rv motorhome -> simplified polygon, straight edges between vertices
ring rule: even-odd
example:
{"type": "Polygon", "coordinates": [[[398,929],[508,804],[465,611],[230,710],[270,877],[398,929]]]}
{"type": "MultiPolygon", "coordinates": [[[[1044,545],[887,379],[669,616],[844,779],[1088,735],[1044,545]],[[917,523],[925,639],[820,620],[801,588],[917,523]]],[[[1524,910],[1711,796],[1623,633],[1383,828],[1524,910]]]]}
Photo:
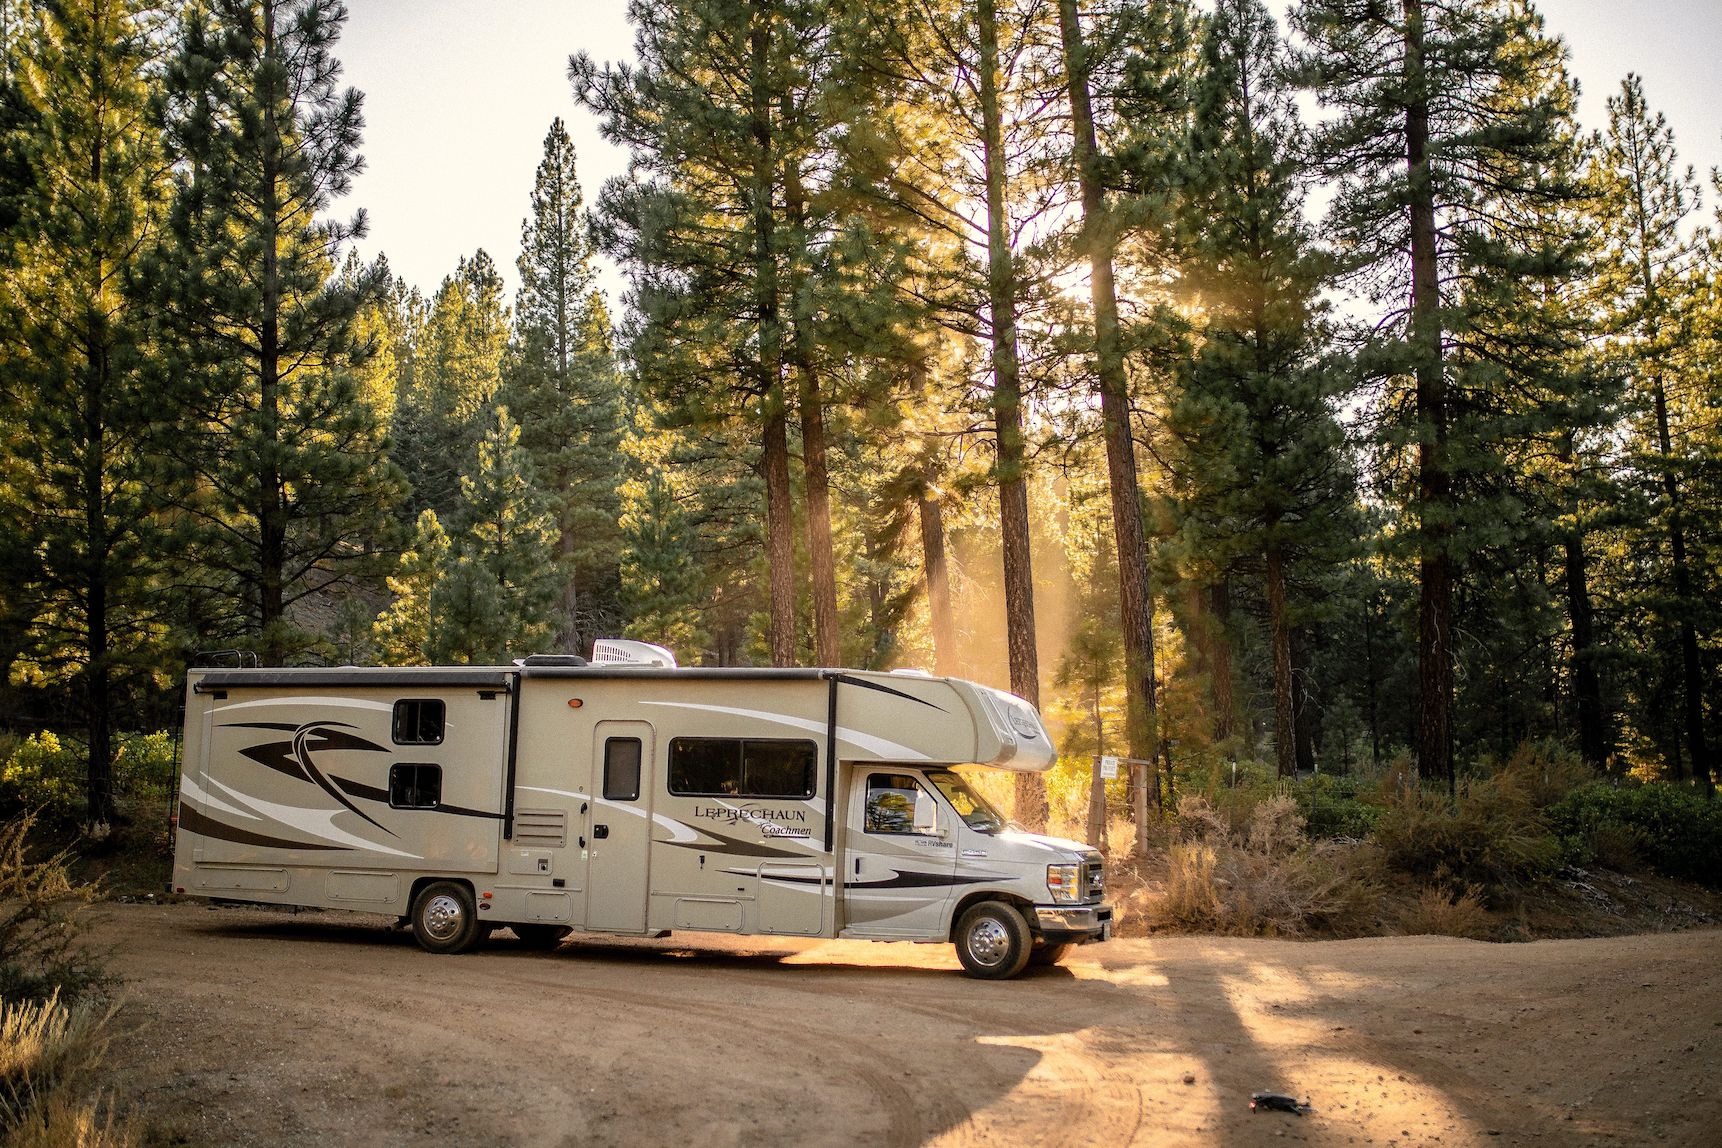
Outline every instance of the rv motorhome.
{"type": "Polygon", "coordinates": [[[660,937],[677,930],[952,943],[967,974],[1000,979],[1112,934],[1100,855],[1084,844],[1015,831],[964,778],[964,767],[1046,771],[1055,751],[1035,709],[1016,696],[958,679],[901,671],[680,668],[660,646],[604,640],[591,659],[545,655],[494,668],[193,669],[188,679],[173,892],[214,899],[395,914],[429,952],[460,953],[505,926],[526,944],[554,945],[571,931],[660,937]]]}

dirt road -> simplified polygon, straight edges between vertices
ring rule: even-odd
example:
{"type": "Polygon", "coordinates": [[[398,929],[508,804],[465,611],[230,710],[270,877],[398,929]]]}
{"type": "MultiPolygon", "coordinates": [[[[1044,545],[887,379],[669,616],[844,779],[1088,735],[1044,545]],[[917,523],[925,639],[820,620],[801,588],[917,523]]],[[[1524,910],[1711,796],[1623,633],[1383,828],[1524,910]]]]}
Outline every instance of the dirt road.
{"type": "Polygon", "coordinates": [[[1506,946],[1428,937],[1316,943],[1185,938],[1116,941],[1074,953],[1066,966],[1000,984],[962,978],[948,947],[689,936],[642,942],[571,940],[554,953],[527,952],[503,932],[478,954],[427,956],[380,918],[139,904],[98,907],[93,920],[130,986],[129,1024],[113,1048],[113,1088],[157,1143],[289,1145],[893,1145],[1111,1145],[1721,1143],[1722,932],[1506,946]],[[1250,1111],[1250,1093],[1267,1088],[1310,1098],[1310,1115],[1250,1111]]]}

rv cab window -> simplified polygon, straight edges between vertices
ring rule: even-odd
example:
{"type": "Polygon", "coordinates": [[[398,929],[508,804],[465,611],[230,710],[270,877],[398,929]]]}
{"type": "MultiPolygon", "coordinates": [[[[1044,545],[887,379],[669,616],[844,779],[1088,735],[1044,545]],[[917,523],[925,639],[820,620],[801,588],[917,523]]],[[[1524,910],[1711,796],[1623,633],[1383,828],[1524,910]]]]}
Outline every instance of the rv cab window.
{"type": "Polygon", "coordinates": [[[911,775],[873,774],[869,776],[865,814],[865,830],[870,833],[901,835],[933,835],[937,833],[936,808],[930,796],[911,775]]]}
{"type": "Polygon", "coordinates": [[[405,745],[427,745],[440,744],[443,740],[446,707],[444,701],[435,699],[405,699],[394,703],[392,736],[395,743],[405,745]]]}

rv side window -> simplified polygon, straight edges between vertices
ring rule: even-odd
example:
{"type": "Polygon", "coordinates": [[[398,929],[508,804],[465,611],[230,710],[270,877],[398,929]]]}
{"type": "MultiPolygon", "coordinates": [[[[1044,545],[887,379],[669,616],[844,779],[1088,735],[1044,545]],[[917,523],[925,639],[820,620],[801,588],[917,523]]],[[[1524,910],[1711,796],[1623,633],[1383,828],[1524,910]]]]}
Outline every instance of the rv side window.
{"type": "Polygon", "coordinates": [[[433,764],[398,763],[391,766],[389,795],[390,805],[396,808],[437,808],[440,804],[442,773],[441,766],[433,764]]]}
{"type": "Polygon", "coordinates": [[[909,775],[873,774],[869,776],[865,813],[865,831],[870,833],[900,835],[933,834],[937,832],[937,821],[930,795],[909,775]]]}
{"type": "Polygon", "coordinates": [[[639,738],[608,738],[605,745],[603,797],[607,800],[618,801],[634,801],[639,798],[642,744],[639,738]]]}
{"type": "Polygon", "coordinates": [[[395,702],[393,714],[393,740],[396,744],[411,745],[432,745],[442,743],[444,735],[445,702],[434,699],[408,699],[395,702]]]}
{"type": "Polygon", "coordinates": [[[815,791],[817,748],[812,741],[766,739],[674,738],[669,747],[669,790],[673,795],[811,798],[815,791]]]}

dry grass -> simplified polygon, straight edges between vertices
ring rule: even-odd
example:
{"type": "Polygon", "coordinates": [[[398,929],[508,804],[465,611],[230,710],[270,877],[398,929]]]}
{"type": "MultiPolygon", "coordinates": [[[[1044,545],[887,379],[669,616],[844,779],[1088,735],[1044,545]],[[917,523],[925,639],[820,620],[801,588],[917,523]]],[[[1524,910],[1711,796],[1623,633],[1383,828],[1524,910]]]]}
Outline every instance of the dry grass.
{"type": "Polygon", "coordinates": [[[1298,936],[1354,932],[1372,914],[1377,886],[1354,848],[1329,842],[1311,842],[1303,836],[1303,820],[1291,798],[1274,798],[1257,804],[1244,825],[1237,826],[1200,796],[1187,796],[1179,804],[1180,839],[1169,845],[1163,884],[1143,894],[1142,915],[1151,926],[1186,928],[1231,935],[1298,936]]]}
{"type": "Polygon", "coordinates": [[[1399,931],[1407,935],[1437,935],[1479,940],[1488,939],[1497,931],[1495,922],[1476,890],[1467,889],[1454,893],[1440,886],[1428,886],[1423,889],[1414,901],[1400,909],[1397,921],[1399,931]]]}
{"type": "Polygon", "coordinates": [[[79,1148],[109,1148],[137,1143],[136,1132],[94,1093],[95,1076],[108,1047],[108,1027],[115,1010],[88,1002],[66,1006],[55,993],[43,1001],[0,1004],[0,1125],[6,1145],[75,1146],[79,1148]]]}

